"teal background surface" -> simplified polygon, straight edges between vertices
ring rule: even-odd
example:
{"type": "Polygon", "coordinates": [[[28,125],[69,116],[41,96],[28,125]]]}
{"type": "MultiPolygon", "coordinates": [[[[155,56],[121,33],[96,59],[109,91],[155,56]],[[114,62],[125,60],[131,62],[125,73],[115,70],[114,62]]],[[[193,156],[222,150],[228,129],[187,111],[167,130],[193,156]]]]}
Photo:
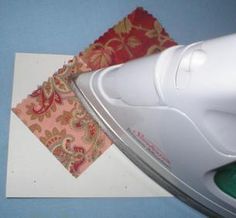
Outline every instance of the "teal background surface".
{"type": "Polygon", "coordinates": [[[39,1],[33,0],[0,0],[0,218],[32,218],[53,217],[57,218],[86,217],[133,217],[137,218],[146,217],[203,217],[201,215],[174,198],[119,198],[69,199],[5,199],[8,136],[14,60],[15,52],[49,53],[54,54],[76,54],[85,48],[114,24],[133,10],[138,6],[142,6],[156,17],[163,25],[169,33],[178,43],[183,44],[236,32],[236,0],[95,0],[43,0],[39,1]]]}

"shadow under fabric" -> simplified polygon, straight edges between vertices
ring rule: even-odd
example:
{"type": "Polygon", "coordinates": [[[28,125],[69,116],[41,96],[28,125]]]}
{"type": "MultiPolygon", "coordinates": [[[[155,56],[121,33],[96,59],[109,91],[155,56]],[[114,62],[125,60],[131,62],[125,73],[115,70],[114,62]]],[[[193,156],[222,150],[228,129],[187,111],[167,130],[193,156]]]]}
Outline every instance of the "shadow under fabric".
{"type": "Polygon", "coordinates": [[[80,101],[70,87],[70,78],[80,74],[128,61],[140,57],[161,51],[177,43],[171,38],[161,25],[155,18],[142,8],[137,8],[126,17],[110,29],[102,36],[99,38],[84,51],[77,55],[54,74],[20,103],[12,109],[13,111],[33,133],[40,140],[74,177],[77,177],[95,161],[112,143],[112,142],[101,129],[99,126],[87,112],[81,104],[80,101]]]}

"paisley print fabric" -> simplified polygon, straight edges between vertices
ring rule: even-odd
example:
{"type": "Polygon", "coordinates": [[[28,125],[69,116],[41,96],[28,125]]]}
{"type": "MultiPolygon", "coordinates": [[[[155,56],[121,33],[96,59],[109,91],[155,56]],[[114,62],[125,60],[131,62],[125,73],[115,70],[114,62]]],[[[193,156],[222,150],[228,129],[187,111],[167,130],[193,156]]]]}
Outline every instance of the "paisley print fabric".
{"type": "Polygon", "coordinates": [[[12,110],[29,128],[49,150],[64,166],[74,177],[78,177],[92,163],[113,143],[100,128],[99,126],[86,111],[70,87],[71,78],[83,73],[105,67],[125,62],[140,57],[161,51],[176,44],[169,36],[161,25],[155,18],[142,8],[138,8],[130,14],[99,38],[84,51],[77,55],[28,96],[12,110]]]}

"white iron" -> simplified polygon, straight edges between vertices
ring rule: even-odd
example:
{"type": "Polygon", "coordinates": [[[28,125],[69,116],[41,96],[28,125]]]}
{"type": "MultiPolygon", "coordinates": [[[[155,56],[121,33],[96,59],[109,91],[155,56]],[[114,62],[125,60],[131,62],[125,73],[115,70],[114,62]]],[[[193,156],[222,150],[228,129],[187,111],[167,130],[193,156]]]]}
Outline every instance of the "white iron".
{"type": "Polygon", "coordinates": [[[174,46],[161,53],[139,59],[123,64],[81,75],[75,80],[73,85],[74,89],[80,97],[87,109],[91,112],[114,142],[124,153],[148,175],[165,188],[183,200],[206,214],[228,217],[236,217],[236,34],[211,40],[195,43],[188,46],[174,46]]]}

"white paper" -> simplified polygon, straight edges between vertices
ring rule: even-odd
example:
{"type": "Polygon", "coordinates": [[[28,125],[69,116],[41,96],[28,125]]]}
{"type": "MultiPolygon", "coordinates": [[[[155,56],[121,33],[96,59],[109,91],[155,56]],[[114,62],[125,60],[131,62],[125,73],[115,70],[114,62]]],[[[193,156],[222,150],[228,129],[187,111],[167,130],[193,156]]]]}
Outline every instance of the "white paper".
{"type": "MultiPolygon", "coordinates": [[[[8,159],[6,194],[7,197],[135,197],[158,196],[170,196],[170,194],[163,189],[148,177],[131,162],[113,145],[102,155],[84,172],[78,178],[74,178],[64,167],[33,134],[22,122],[15,114],[11,112],[8,159]]],[[[33,54],[17,53],[15,59],[14,82],[13,86],[12,107],[18,103],[41,84],[58,69],[69,60],[72,56],[59,55],[33,54]]]]}

